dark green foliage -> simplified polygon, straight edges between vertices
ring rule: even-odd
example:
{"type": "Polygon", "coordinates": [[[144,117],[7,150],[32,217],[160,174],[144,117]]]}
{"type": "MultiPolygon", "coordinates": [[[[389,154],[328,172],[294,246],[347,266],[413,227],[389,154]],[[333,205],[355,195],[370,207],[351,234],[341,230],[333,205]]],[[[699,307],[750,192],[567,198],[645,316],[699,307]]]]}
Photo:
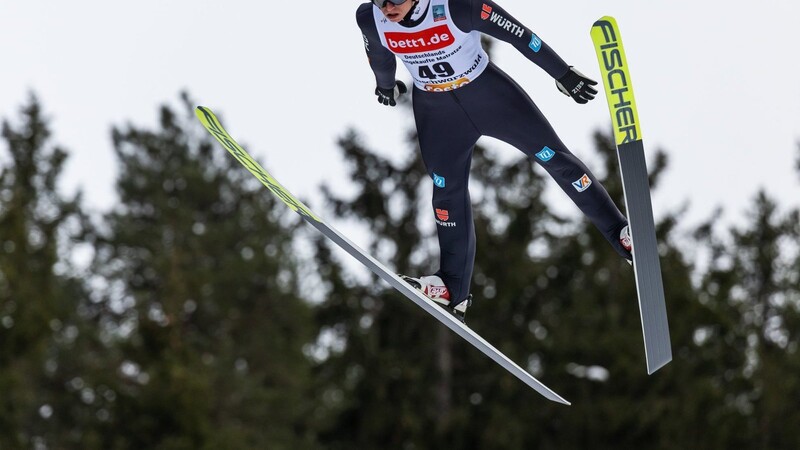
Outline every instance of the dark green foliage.
{"type": "Polygon", "coordinates": [[[707,323],[707,342],[723,341],[731,345],[725,349],[716,348],[715,359],[727,362],[716,374],[717,381],[725,391],[726,406],[738,412],[745,419],[741,426],[731,432],[748,440],[750,448],[797,448],[800,444],[800,438],[796,433],[788,432],[800,418],[796,405],[800,398],[800,385],[794,376],[800,363],[798,356],[800,313],[800,236],[798,209],[785,215],[778,213],[777,205],[764,192],[759,192],[748,215],[750,223],[732,230],[729,248],[736,249],[731,252],[721,251],[722,243],[712,242],[714,250],[709,269],[702,280],[700,300],[720,312],[718,321],[707,323]]]}
{"type": "MultiPolygon", "coordinates": [[[[632,269],[577,212],[561,218],[541,199],[544,188],[554,185],[534,163],[521,157],[505,164],[496,152],[481,146],[475,148],[471,183],[478,247],[469,325],[573,403],[571,408],[548,402],[380,281],[357,269],[347,256],[304,225],[205,133],[193,117],[191,102],[184,96],[178,108],[162,107],[154,131],[130,125],[112,130],[114,149],[119,161],[118,204],[90,226],[77,196],[67,200],[56,188],[67,153],[50,143],[50,131],[35,98],[23,108],[18,126],[4,122],[0,181],[0,448],[161,449],[452,448],[635,449],[790,449],[799,448],[800,356],[800,211],[784,209],[763,192],[756,194],[746,218],[730,230],[719,229],[721,212],[710,214],[707,222],[689,230],[680,211],[659,211],[658,235],[675,360],[652,376],[647,376],[632,269]],[[78,249],[94,251],[93,265],[85,270],[72,263],[78,249]],[[313,244],[313,262],[296,256],[295,238],[313,244]]],[[[436,271],[438,253],[430,203],[431,185],[415,147],[403,158],[388,159],[362,145],[358,133],[350,131],[339,142],[350,171],[336,178],[351,180],[356,194],[346,199],[324,186],[334,224],[364,231],[368,250],[399,272],[415,275],[436,271]]],[[[617,203],[623,205],[615,151],[607,135],[597,133],[594,148],[603,167],[592,167],[617,203]]],[[[665,152],[648,153],[653,188],[669,165],[665,152]]]]}
{"type": "MultiPolygon", "coordinates": [[[[695,251],[680,248],[680,212],[666,214],[657,224],[675,360],[653,376],[646,375],[640,322],[632,269],[613,252],[600,234],[586,221],[553,216],[540,198],[546,182],[533,162],[521,158],[513,164],[501,164],[491,152],[479,146],[475,150],[471,180],[478,246],[473,292],[477,298],[468,318],[470,325],[510,357],[526,366],[574,404],[568,408],[545,401],[394,292],[374,287],[367,289],[350,278],[320,241],[317,257],[330,290],[319,314],[324,327],[335,332],[341,347],[320,365],[320,373],[340,412],[321,439],[331,448],[379,447],[406,448],[749,448],[754,446],[792,448],[795,442],[786,432],[798,391],[785,391],[778,377],[790,378],[796,344],[766,345],[775,363],[754,364],[743,350],[752,346],[744,319],[762,306],[732,302],[737,286],[772,296],[788,296],[782,309],[771,308],[773,339],[793,337],[784,321],[796,321],[797,296],[797,257],[775,273],[758,269],[780,260],[776,241],[798,239],[796,216],[793,229],[761,217],[748,232],[734,231],[734,246],[723,244],[711,225],[700,227],[695,251]],[[712,254],[709,265],[695,263],[693,252],[712,254]],[[720,258],[737,261],[733,270],[719,270],[720,258]],[[745,432],[755,428],[776,430],[773,437],[745,432]],[[783,282],[768,288],[762,280],[774,278],[780,272],[783,282]],[[766,398],[761,372],[776,393],[766,398]],[[752,289],[739,285],[754,277],[752,289]]],[[[351,131],[340,142],[358,193],[346,200],[325,190],[339,218],[361,222],[371,230],[371,251],[389,250],[382,257],[400,272],[417,274],[434,272],[437,256],[432,227],[423,224],[430,213],[428,180],[415,151],[412,159],[396,164],[361,146],[357,134],[351,131]]],[[[605,162],[605,185],[619,205],[624,205],[613,145],[608,136],[596,134],[596,148],[605,162]]],[[[655,188],[667,164],[666,155],[660,151],[652,157],[650,179],[655,188]]],[[[760,214],[775,213],[763,197],[756,202],[760,214]]]]}
{"type": "Polygon", "coordinates": [[[50,143],[50,128],[37,99],[33,96],[21,110],[18,126],[3,120],[0,180],[0,400],[0,448],[28,448],[39,442],[69,435],[71,426],[80,420],[81,400],[74,392],[64,393],[76,350],[84,338],[85,325],[77,313],[77,302],[85,295],[80,282],[74,276],[74,267],[65,255],[81,233],[85,222],[79,210],[80,196],[68,199],[58,192],[57,185],[67,156],[66,151],[50,143]]]}
{"type": "Polygon", "coordinates": [[[309,366],[302,349],[313,338],[309,305],[298,297],[298,282],[291,237],[292,224],[280,223],[286,213],[251,175],[209,138],[194,117],[192,105],[185,96],[178,114],[167,106],[160,108],[159,129],[153,132],[130,126],[114,129],[112,135],[121,170],[117,184],[120,202],[104,219],[108,228],[98,242],[97,272],[107,280],[108,287],[97,312],[107,320],[107,332],[118,349],[108,369],[115,371],[119,390],[108,420],[113,433],[103,437],[103,448],[297,448],[311,445],[313,437],[306,418],[311,408],[309,366]]]}

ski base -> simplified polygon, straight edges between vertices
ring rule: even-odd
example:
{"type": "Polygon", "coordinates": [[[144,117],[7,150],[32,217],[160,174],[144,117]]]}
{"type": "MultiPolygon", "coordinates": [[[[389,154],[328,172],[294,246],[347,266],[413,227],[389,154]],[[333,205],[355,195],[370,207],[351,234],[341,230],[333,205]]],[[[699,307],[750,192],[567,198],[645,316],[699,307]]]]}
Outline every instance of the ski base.
{"type": "Polygon", "coordinates": [[[639,140],[634,142],[623,144],[618,147],[618,156],[623,179],[623,183],[634,255],[633,262],[639,302],[648,374],[651,374],[671,361],[672,357],[665,299],[653,215],[644,151],[643,141],[639,140]]]}

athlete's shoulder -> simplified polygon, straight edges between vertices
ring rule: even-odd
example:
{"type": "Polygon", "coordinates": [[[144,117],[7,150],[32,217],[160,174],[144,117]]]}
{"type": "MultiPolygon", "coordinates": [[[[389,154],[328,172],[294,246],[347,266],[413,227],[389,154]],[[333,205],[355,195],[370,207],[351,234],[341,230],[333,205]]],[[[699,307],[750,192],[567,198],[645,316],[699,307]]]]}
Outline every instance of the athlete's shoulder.
{"type": "Polygon", "coordinates": [[[468,10],[472,8],[473,0],[445,0],[447,3],[450,10],[468,10]]]}
{"type": "Polygon", "coordinates": [[[373,17],[372,9],[374,5],[371,1],[366,3],[363,3],[359,5],[357,9],[356,14],[357,21],[361,22],[363,20],[369,17],[373,17]]]}
{"type": "Polygon", "coordinates": [[[472,18],[475,0],[446,0],[452,19],[458,28],[464,31],[472,31],[472,18]]]}

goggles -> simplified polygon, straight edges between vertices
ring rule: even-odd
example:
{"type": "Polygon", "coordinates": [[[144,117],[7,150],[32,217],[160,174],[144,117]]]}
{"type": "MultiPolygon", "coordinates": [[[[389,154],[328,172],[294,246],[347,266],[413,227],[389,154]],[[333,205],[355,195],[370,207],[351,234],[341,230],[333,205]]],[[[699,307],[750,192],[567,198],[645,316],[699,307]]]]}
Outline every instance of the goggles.
{"type": "Polygon", "coordinates": [[[393,4],[397,6],[404,4],[404,3],[409,0],[372,0],[375,5],[379,8],[383,8],[387,2],[393,4]]]}

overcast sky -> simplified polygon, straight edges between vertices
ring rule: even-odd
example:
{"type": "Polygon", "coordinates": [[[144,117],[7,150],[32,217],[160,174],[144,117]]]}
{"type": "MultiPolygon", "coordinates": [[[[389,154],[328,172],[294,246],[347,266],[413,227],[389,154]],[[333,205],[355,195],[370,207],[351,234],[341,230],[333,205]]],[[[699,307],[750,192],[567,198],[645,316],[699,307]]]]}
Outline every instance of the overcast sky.
{"type": "MultiPolygon", "coordinates": [[[[0,9],[0,39],[3,58],[0,117],[15,120],[30,91],[37,93],[52,121],[55,141],[71,151],[63,185],[69,191],[82,186],[91,209],[108,209],[116,199],[113,187],[116,171],[109,130],[112,125],[155,126],[158,105],[167,102],[177,106],[178,91],[185,89],[200,103],[220,113],[227,128],[286,188],[318,205],[318,186],[324,179],[346,193],[348,178],[334,142],[350,126],[364,132],[365,144],[402,158],[410,150],[402,140],[412,121],[409,109],[379,107],[373,95],[374,79],[366,60],[354,14],[359,2],[346,0],[273,2],[185,0],[141,0],[136,2],[9,0],[0,9]]],[[[689,222],[702,220],[718,205],[727,209],[726,222],[736,223],[761,186],[786,208],[800,206],[800,179],[795,168],[800,138],[800,60],[798,56],[800,1],[729,2],[647,1],[638,0],[549,2],[497,0],[515,19],[531,28],[573,66],[599,81],[599,72],[589,33],[593,21],[606,14],[617,18],[626,47],[648,154],[660,147],[669,153],[670,168],[653,200],[657,215],[690,200],[689,222]]],[[[592,130],[611,127],[605,98],[580,106],[557,91],[551,78],[507,44],[497,43],[493,60],[529,92],[568,146],[591,167],[599,167],[590,140],[592,130]]],[[[484,141],[512,159],[521,156],[515,149],[489,139],[484,141]]],[[[552,183],[546,196],[562,204],[566,198],[552,183]]],[[[398,78],[410,82],[410,75],[399,65],[398,78]]]]}

